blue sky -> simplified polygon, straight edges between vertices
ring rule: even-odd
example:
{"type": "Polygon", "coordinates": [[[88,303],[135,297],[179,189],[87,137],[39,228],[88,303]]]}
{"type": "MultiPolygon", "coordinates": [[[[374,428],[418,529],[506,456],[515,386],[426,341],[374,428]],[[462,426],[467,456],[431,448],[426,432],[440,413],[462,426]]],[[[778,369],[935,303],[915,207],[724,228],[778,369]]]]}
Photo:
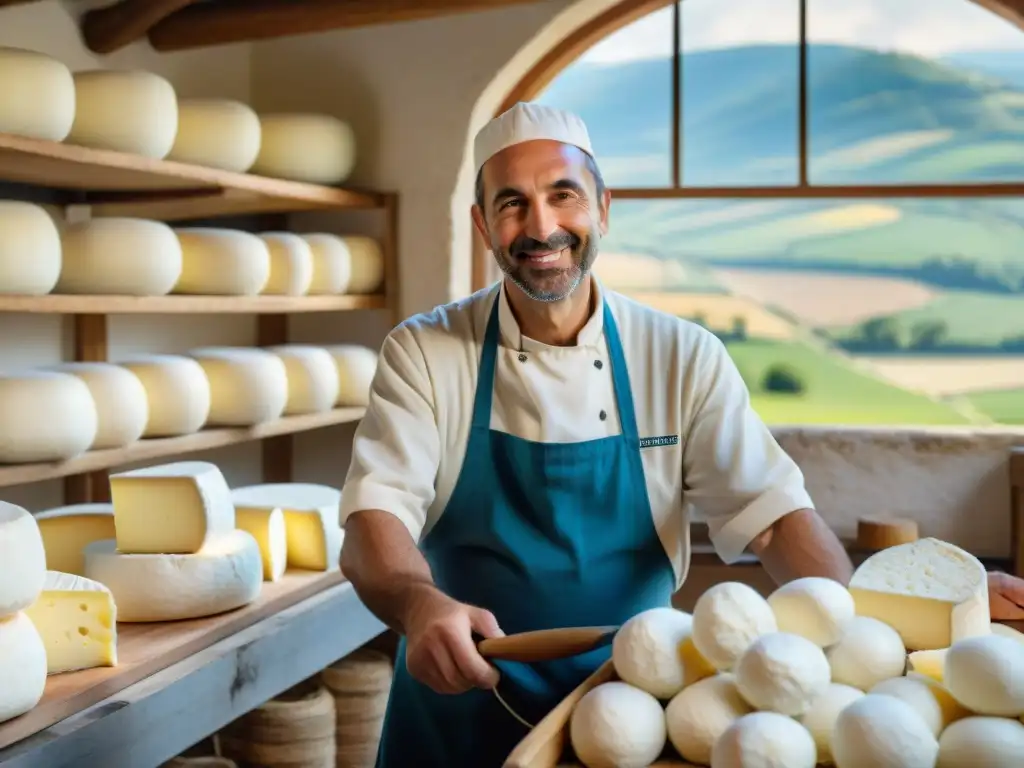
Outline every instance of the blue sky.
{"type": "MultiPolygon", "coordinates": [[[[1016,51],[1024,55],[1024,31],[970,0],[808,0],[808,39],[813,43],[840,43],[867,46],[931,57],[966,51],[1016,51]]],[[[797,0],[686,0],[683,4],[683,50],[696,50],[756,43],[792,43],[797,40],[797,0]]],[[[593,47],[583,58],[589,61],[607,63],[644,58],[661,58],[669,55],[671,47],[670,8],[666,8],[623,29],[593,47]]]]}

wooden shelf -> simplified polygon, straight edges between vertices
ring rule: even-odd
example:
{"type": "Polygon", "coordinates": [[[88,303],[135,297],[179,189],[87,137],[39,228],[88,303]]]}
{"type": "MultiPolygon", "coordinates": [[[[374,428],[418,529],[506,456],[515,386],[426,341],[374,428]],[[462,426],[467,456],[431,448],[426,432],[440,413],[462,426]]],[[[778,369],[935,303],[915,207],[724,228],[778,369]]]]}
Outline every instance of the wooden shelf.
{"type": "Polygon", "coordinates": [[[373,209],[384,207],[386,195],[236,173],[164,160],[156,160],[131,154],[21,137],[0,133],[0,179],[44,188],[78,193],[69,202],[91,205],[96,216],[118,215],[143,217],[167,221],[220,216],[325,209],[373,209]]]}
{"type": "Polygon", "coordinates": [[[329,412],[291,416],[249,428],[220,428],[206,429],[192,435],[168,438],[142,440],[123,448],[94,451],[64,462],[11,465],[0,465],[0,487],[4,487],[36,482],[103,470],[141,461],[146,461],[260,440],[271,437],[295,434],[325,427],[358,421],[366,411],[363,407],[333,409],[329,412]]]}
{"type": "Polygon", "coordinates": [[[284,314],[379,309],[388,308],[386,299],[383,295],[251,296],[208,296],[186,295],[148,296],[144,297],[108,295],[51,295],[40,296],[0,296],[0,312],[44,314],[284,314]]]}

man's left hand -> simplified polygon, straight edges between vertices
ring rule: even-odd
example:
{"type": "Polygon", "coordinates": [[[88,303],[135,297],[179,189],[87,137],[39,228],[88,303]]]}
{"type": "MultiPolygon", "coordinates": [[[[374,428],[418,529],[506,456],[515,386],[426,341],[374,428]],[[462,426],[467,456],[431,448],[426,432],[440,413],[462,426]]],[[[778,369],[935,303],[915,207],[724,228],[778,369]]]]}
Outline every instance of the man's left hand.
{"type": "Polygon", "coordinates": [[[1024,579],[1000,572],[989,572],[988,577],[988,587],[990,607],[990,616],[993,621],[1024,621],[1024,579]]]}

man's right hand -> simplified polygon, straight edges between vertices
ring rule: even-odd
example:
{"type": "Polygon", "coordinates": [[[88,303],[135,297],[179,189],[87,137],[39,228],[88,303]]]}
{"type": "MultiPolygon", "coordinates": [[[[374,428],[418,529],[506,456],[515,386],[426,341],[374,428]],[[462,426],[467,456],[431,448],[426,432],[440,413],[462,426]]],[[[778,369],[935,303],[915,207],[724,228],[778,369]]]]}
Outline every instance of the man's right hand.
{"type": "Polygon", "coordinates": [[[473,636],[474,632],[485,638],[500,637],[503,633],[492,613],[482,608],[458,602],[432,586],[421,588],[409,603],[403,623],[406,636],[406,664],[411,676],[439,693],[458,694],[474,688],[491,689],[498,683],[499,672],[479,654],[473,636]]]}

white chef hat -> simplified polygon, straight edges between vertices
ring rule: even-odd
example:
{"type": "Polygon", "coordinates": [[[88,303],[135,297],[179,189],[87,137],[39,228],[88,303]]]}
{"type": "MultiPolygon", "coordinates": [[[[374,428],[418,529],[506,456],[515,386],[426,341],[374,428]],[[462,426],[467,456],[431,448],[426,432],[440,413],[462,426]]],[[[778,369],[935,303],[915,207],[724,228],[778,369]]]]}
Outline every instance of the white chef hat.
{"type": "Polygon", "coordinates": [[[574,113],[544,105],[527,102],[520,102],[485,125],[476,135],[474,149],[475,171],[478,172],[486,161],[505,148],[531,140],[552,140],[576,146],[593,157],[593,152],[588,131],[582,119],[574,113]]]}

